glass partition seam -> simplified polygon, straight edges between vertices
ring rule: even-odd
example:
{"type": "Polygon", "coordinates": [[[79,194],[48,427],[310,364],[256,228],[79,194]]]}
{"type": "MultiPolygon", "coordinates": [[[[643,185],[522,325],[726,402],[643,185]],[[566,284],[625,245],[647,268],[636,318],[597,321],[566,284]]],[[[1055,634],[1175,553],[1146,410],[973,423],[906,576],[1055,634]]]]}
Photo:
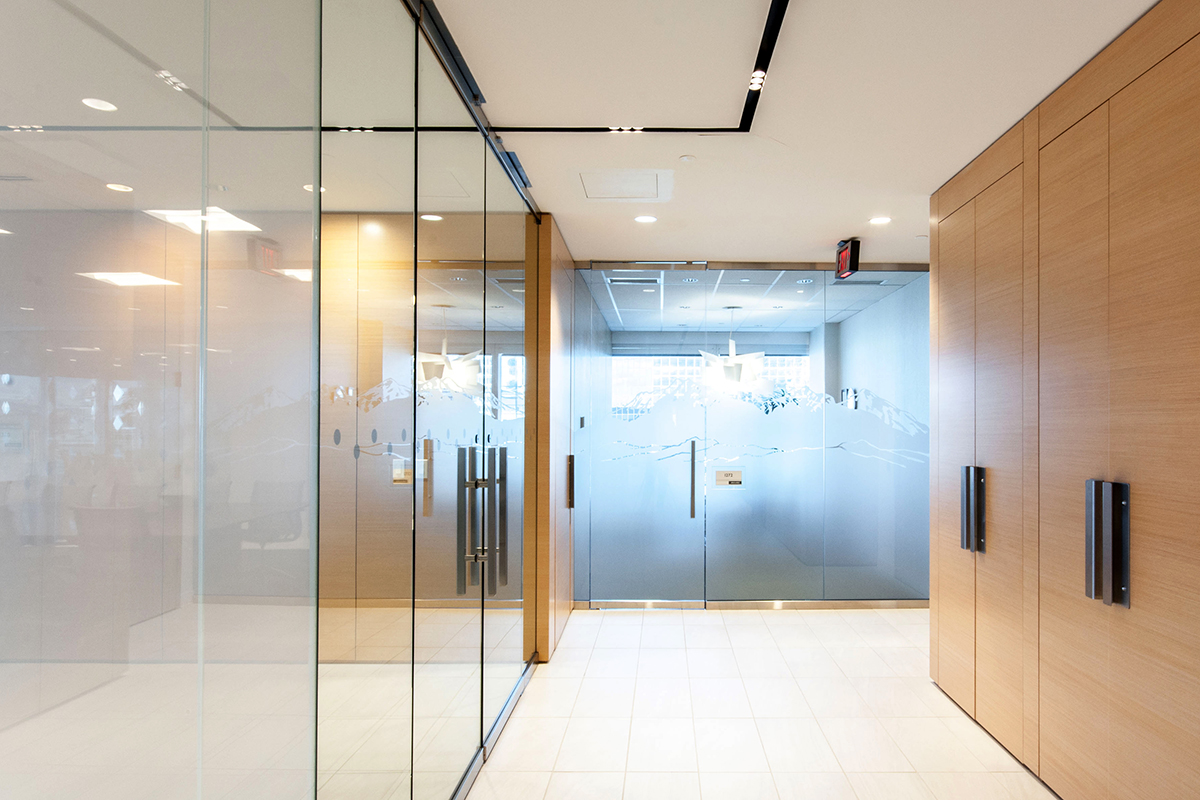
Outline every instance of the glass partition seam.
{"type": "Polygon", "coordinates": [[[323,1],[314,3],[315,21],[313,155],[312,253],[311,320],[312,336],[310,348],[310,410],[312,438],[310,473],[312,510],[309,515],[309,524],[313,539],[310,561],[310,585],[313,597],[310,624],[312,635],[309,651],[313,692],[311,712],[312,726],[312,772],[311,797],[315,799],[318,795],[320,780],[316,767],[319,762],[320,653],[320,516],[321,480],[320,476],[321,352],[321,219],[323,175],[322,167],[323,65],[323,1]]]}
{"type": "MultiPolygon", "coordinates": [[[[419,253],[418,227],[419,209],[419,189],[418,184],[420,139],[418,132],[420,117],[419,45],[420,39],[419,23],[412,26],[413,46],[412,78],[413,82],[413,114],[412,249],[413,253],[412,340],[414,357],[411,362],[411,385],[413,394],[412,413],[414,484],[410,531],[411,555],[409,574],[410,587],[409,664],[409,698],[416,697],[416,610],[417,522],[415,483],[418,430],[418,408],[417,393],[419,334],[418,294],[420,287],[417,274],[419,253]]],[[[409,799],[415,794],[416,742],[415,738],[416,724],[415,704],[410,702],[408,746],[409,782],[409,799]]],[[[405,0],[405,7],[413,14],[409,1],[405,0]]]]}

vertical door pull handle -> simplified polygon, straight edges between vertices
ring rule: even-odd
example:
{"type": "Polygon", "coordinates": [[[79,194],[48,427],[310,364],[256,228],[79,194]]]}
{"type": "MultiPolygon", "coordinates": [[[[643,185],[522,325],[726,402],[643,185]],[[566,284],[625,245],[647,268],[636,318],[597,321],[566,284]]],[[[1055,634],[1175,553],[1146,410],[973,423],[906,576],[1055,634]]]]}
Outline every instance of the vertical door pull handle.
{"type": "Polygon", "coordinates": [[[479,476],[479,452],[477,447],[466,447],[468,457],[467,478],[463,488],[467,496],[468,543],[465,559],[469,573],[469,582],[471,586],[478,586],[480,582],[480,574],[479,555],[484,544],[480,530],[482,510],[479,506],[478,491],[484,485],[479,476]]]}
{"type": "Polygon", "coordinates": [[[467,527],[467,497],[469,493],[467,471],[467,448],[459,447],[457,451],[457,469],[458,477],[456,493],[456,532],[457,536],[456,561],[456,594],[465,596],[467,588],[467,560],[469,556],[469,547],[467,527]]]}
{"type": "Polygon", "coordinates": [[[1106,605],[1120,605],[1130,608],[1130,539],[1129,535],[1130,505],[1130,488],[1128,484],[1088,479],[1085,484],[1085,595],[1092,599],[1099,599],[1106,605]]]}
{"type": "Polygon", "coordinates": [[[976,552],[985,552],[985,468],[976,466],[973,470],[972,518],[973,522],[973,545],[972,549],[976,552]]]}
{"type": "Polygon", "coordinates": [[[690,445],[690,516],[692,519],[696,518],[696,440],[692,439],[690,445]]]}
{"type": "Polygon", "coordinates": [[[426,437],[423,441],[423,456],[424,460],[423,475],[423,492],[422,515],[428,517],[433,515],[433,471],[434,467],[433,450],[433,440],[426,437]]]}
{"type": "Polygon", "coordinates": [[[499,586],[508,586],[508,513],[507,490],[508,486],[507,477],[507,447],[498,447],[498,456],[497,488],[498,500],[498,530],[499,586]]]}
{"type": "Polygon", "coordinates": [[[572,510],[575,506],[575,456],[572,454],[567,456],[567,498],[566,507],[572,510]]]}
{"type": "Polygon", "coordinates": [[[498,585],[499,505],[497,447],[487,447],[487,466],[485,503],[487,511],[485,527],[486,536],[487,592],[488,596],[495,596],[498,585]]]}
{"type": "Polygon", "coordinates": [[[961,470],[961,491],[960,548],[974,552],[984,552],[984,521],[985,517],[984,498],[984,468],[975,466],[963,466],[961,470]]]}
{"type": "Polygon", "coordinates": [[[973,492],[972,467],[964,465],[961,469],[960,496],[960,549],[972,550],[973,528],[971,509],[971,499],[973,492]]]}

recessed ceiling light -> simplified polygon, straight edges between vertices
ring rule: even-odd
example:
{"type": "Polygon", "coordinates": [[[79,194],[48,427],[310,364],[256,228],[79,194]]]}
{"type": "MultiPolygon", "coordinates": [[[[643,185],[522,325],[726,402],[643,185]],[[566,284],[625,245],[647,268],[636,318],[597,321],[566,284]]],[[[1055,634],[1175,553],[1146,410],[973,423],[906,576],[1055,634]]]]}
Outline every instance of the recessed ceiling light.
{"type": "Polygon", "coordinates": [[[141,310],[140,308],[136,307],[128,307],[128,310],[137,312],[141,310]]]}
{"type": "Polygon", "coordinates": [[[83,98],[82,103],[91,108],[97,110],[109,112],[116,111],[117,107],[113,104],[105,100],[94,98],[83,98]]]}
{"type": "Polygon", "coordinates": [[[512,291],[515,293],[525,293],[526,289],[521,289],[517,288],[519,289],[513,289],[512,291]]]}
{"type": "Polygon", "coordinates": [[[761,70],[755,70],[752,74],[752,78],[765,78],[765,71],[761,70]]]}
{"type": "Polygon", "coordinates": [[[124,192],[130,192],[134,191],[133,188],[127,185],[114,183],[109,183],[105,186],[113,191],[124,192]]]}
{"type": "Polygon", "coordinates": [[[642,292],[649,293],[653,293],[655,290],[652,288],[646,288],[642,290],[644,291],[642,292]]]}
{"type": "Polygon", "coordinates": [[[262,231],[258,227],[217,207],[209,206],[206,215],[197,210],[148,210],[144,213],[197,234],[201,233],[202,223],[210,232],[219,231],[262,231]]]}
{"type": "Polygon", "coordinates": [[[440,221],[444,219],[442,216],[434,214],[424,214],[420,216],[420,219],[433,222],[440,221]]]}
{"type": "Polygon", "coordinates": [[[797,290],[797,293],[804,293],[804,290],[797,290]]]}
{"type": "Polygon", "coordinates": [[[13,235],[12,232],[4,229],[0,229],[0,235],[13,235]]]}
{"type": "Polygon", "coordinates": [[[460,282],[464,282],[467,280],[465,277],[459,276],[452,276],[451,279],[453,281],[460,282]]]}
{"type": "Polygon", "coordinates": [[[881,216],[869,219],[870,224],[877,225],[882,225],[890,223],[892,221],[890,217],[881,216]]]}
{"type": "Polygon", "coordinates": [[[657,217],[649,215],[640,215],[635,217],[635,221],[641,223],[652,223],[657,221],[657,217]]]}
{"type": "Polygon", "coordinates": [[[146,286],[166,286],[170,285],[177,286],[181,284],[140,272],[96,272],[94,273],[75,273],[78,275],[114,285],[123,287],[146,286]]]}
{"type": "Polygon", "coordinates": [[[798,284],[809,284],[813,283],[813,279],[810,279],[806,278],[804,279],[800,279],[795,282],[798,284]]]}
{"type": "Polygon", "coordinates": [[[313,278],[312,269],[291,269],[285,268],[283,269],[275,269],[273,271],[290,278],[303,282],[312,282],[313,278]]]}
{"type": "Polygon", "coordinates": [[[919,239],[927,239],[929,238],[928,234],[919,234],[914,238],[919,239]]]}
{"type": "Polygon", "coordinates": [[[747,278],[738,279],[740,280],[740,282],[748,282],[751,280],[747,278]]]}
{"type": "Polygon", "coordinates": [[[679,156],[679,161],[690,162],[697,160],[697,157],[694,155],[687,154],[679,156]]]}
{"type": "Polygon", "coordinates": [[[368,222],[363,227],[364,231],[373,235],[380,235],[383,231],[382,225],[376,222],[368,222]]]}
{"type": "MultiPolygon", "coordinates": [[[[311,183],[303,186],[304,191],[313,192],[314,187],[311,183]]],[[[326,190],[326,188],[322,186],[319,191],[323,194],[326,190]]]]}
{"type": "Polygon", "coordinates": [[[36,310],[32,307],[18,307],[23,311],[33,311],[36,310]]]}
{"type": "Polygon", "coordinates": [[[681,282],[688,283],[696,283],[700,280],[696,278],[684,278],[681,282]]]}

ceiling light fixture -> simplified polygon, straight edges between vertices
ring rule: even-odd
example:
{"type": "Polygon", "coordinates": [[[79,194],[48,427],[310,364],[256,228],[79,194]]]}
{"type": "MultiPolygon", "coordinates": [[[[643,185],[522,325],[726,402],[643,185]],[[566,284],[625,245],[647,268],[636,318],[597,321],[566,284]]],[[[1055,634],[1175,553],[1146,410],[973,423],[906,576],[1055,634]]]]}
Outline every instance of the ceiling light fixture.
{"type": "Polygon", "coordinates": [[[364,231],[372,235],[378,235],[382,234],[383,230],[382,226],[376,222],[367,222],[363,227],[364,231]]]}
{"type": "Polygon", "coordinates": [[[182,91],[188,88],[186,84],[181,80],[173,75],[167,70],[160,70],[155,72],[155,75],[165,82],[170,87],[177,91],[182,91]]]}
{"type": "Polygon", "coordinates": [[[869,219],[870,224],[875,225],[884,225],[889,223],[892,221],[890,217],[881,216],[869,219]]]}
{"type": "Polygon", "coordinates": [[[444,219],[442,216],[434,214],[421,214],[420,219],[433,222],[440,221],[444,219]]]}
{"type": "Polygon", "coordinates": [[[258,227],[229,213],[218,207],[210,206],[206,215],[197,210],[148,210],[144,212],[155,218],[197,234],[201,233],[202,227],[207,227],[207,231],[262,231],[258,227]]]}
{"type": "Polygon", "coordinates": [[[312,269],[291,269],[286,268],[282,269],[275,269],[274,272],[299,281],[312,283],[313,278],[312,269]]]}
{"type": "Polygon", "coordinates": [[[0,235],[13,235],[11,231],[4,229],[0,229],[0,235]]]}
{"type": "MultiPolygon", "coordinates": [[[[313,184],[308,184],[303,186],[304,191],[313,192],[314,188],[313,184]]],[[[322,186],[319,191],[323,194],[326,190],[326,188],[322,186]]]]}
{"type": "Polygon", "coordinates": [[[761,70],[755,70],[752,74],[750,81],[750,91],[761,91],[765,79],[765,71],[761,70]]]}
{"type": "Polygon", "coordinates": [[[797,293],[804,293],[804,290],[797,290],[797,293]]]}
{"type": "Polygon", "coordinates": [[[134,191],[132,187],[127,185],[115,183],[109,183],[105,185],[108,189],[119,192],[130,192],[134,191]]]}
{"type": "Polygon", "coordinates": [[[18,307],[23,311],[33,311],[36,310],[32,307],[18,307]]]}
{"type": "Polygon", "coordinates": [[[695,283],[699,282],[699,279],[690,277],[688,278],[683,278],[682,282],[687,283],[695,283]]]}
{"type": "Polygon", "coordinates": [[[640,223],[653,223],[657,221],[657,217],[649,215],[640,215],[636,217],[635,216],[634,221],[640,223]]]}
{"type": "Polygon", "coordinates": [[[652,288],[647,288],[642,290],[644,291],[642,292],[649,293],[653,293],[655,290],[652,288]]]}
{"type": "Polygon", "coordinates": [[[679,161],[690,162],[697,160],[697,157],[694,155],[687,154],[679,156],[679,161]]]}
{"type": "Polygon", "coordinates": [[[748,282],[751,280],[747,278],[743,278],[738,280],[741,282],[748,282]]]}
{"type": "Polygon", "coordinates": [[[813,283],[813,279],[806,278],[804,279],[800,279],[795,282],[798,284],[809,284],[813,283]]]}
{"type": "Polygon", "coordinates": [[[84,98],[81,102],[90,108],[101,111],[109,112],[116,111],[117,107],[113,104],[105,100],[94,98],[84,98]]]}
{"type": "Polygon", "coordinates": [[[94,273],[75,273],[80,276],[107,283],[111,285],[123,287],[152,286],[179,286],[177,282],[167,280],[141,272],[96,272],[94,273]]]}

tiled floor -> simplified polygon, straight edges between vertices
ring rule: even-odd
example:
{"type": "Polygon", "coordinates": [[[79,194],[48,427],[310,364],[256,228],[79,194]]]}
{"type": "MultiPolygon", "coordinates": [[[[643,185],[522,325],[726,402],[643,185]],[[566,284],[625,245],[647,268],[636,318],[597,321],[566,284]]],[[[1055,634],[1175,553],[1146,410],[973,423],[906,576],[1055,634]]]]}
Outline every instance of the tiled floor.
{"type": "Polygon", "coordinates": [[[928,680],[928,612],[924,610],[784,611],[654,611],[575,611],[552,662],[539,666],[471,793],[470,800],[912,800],[1032,800],[1054,796],[928,680]]]}

